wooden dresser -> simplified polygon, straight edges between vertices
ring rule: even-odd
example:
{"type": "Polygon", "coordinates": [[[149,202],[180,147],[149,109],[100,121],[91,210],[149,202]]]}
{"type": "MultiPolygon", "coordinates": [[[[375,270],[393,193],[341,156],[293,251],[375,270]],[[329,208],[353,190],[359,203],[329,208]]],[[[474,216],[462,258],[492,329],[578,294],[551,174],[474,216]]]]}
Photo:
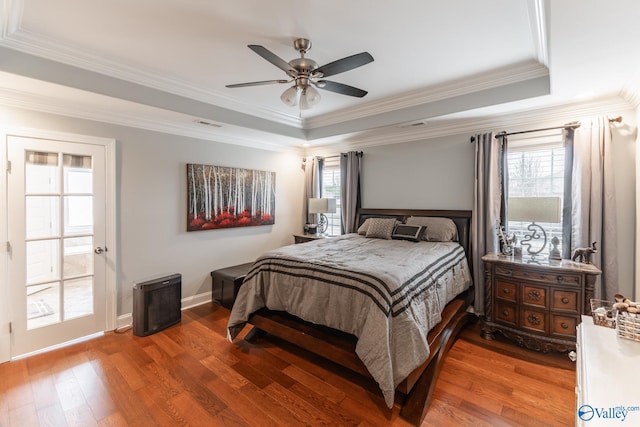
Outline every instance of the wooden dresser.
{"type": "Polygon", "coordinates": [[[517,258],[488,254],[482,258],[485,266],[485,317],[482,328],[482,336],[486,339],[492,339],[497,332],[527,348],[543,352],[556,351],[563,352],[575,349],[576,335],[576,327],[580,322],[582,314],[590,314],[590,299],[594,298],[595,282],[601,272],[594,265],[579,263],[567,260],[557,261],[542,260],[538,263],[530,262],[529,257],[517,258]]]}

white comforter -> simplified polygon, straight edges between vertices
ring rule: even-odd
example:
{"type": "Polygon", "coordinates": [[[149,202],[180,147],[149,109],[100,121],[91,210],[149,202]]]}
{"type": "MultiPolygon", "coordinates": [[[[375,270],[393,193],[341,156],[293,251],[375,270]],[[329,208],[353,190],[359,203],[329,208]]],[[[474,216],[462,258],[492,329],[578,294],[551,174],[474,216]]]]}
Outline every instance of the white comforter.
{"type": "Polygon", "coordinates": [[[241,287],[229,320],[229,337],[232,341],[244,326],[252,313],[264,307],[288,312],[307,321],[331,327],[354,335],[358,338],[356,352],[380,387],[388,407],[392,406],[397,385],[426,360],[429,354],[427,334],[441,319],[441,312],[449,301],[469,287],[471,278],[463,248],[456,242],[414,242],[365,238],[354,233],[343,236],[283,247],[266,253],[257,260],[241,287]]]}

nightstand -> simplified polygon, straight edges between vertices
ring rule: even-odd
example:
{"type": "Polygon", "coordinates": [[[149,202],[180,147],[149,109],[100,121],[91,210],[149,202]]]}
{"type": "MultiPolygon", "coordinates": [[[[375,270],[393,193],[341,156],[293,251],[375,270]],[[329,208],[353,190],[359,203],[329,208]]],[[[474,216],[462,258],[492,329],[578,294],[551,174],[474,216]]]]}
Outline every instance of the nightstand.
{"type": "Polygon", "coordinates": [[[542,352],[555,351],[564,352],[575,349],[576,335],[576,327],[580,322],[582,314],[590,315],[590,299],[594,298],[595,282],[601,271],[593,265],[574,262],[568,260],[531,262],[528,257],[517,258],[502,256],[495,254],[487,254],[483,258],[485,269],[485,317],[482,328],[482,336],[486,339],[493,339],[495,333],[500,333],[524,347],[542,352]]]}
{"type": "Polygon", "coordinates": [[[309,242],[315,240],[327,238],[330,236],[318,234],[294,234],[293,237],[294,237],[294,241],[296,244],[309,242]]]}

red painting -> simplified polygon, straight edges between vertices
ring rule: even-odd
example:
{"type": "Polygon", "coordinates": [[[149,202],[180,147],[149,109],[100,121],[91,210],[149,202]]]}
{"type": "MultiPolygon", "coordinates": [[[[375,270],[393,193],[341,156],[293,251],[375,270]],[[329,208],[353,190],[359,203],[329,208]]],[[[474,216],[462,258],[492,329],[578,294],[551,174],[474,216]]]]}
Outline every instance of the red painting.
{"type": "Polygon", "coordinates": [[[275,223],[275,172],[264,171],[196,164],[187,164],[188,198],[187,231],[194,231],[218,229],[225,228],[270,225],[275,223]]]}

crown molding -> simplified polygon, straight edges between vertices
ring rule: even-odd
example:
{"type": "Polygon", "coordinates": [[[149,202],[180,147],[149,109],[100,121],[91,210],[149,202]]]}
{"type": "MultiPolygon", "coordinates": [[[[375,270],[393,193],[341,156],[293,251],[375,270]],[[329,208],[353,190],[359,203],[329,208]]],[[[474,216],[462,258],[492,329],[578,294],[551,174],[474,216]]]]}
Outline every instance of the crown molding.
{"type": "Polygon", "coordinates": [[[633,109],[629,102],[618,96],[613,96],[590,102],[565,104],[548,107],[523,110],[510,114],[494,114],[472,119],[466,118],[441,118],[422,121],[423,125],[406,127],[396,126],[391,126],[370,131],[317,140],[313,142],[311,146],[306,149],[305,154],[312,155],[319,151],[326,152],[349,148],[360,149],[377,146],[413,142],[456,135],[471,134],[484,132],[506,130],[520,130],[536,126],[542,123],[565,123],[597,115],[607,115],[633,109]]]}
{"type": "MultiPolygon", "coordinates": [[[[0,44],[7,48],[74,67],[119,79],[202,102],[260,117],[278,123],[302,129],[303,121],[299,116],[259,106],[255,104],[240,102],[222,93],[205,88],[194,86],[175,76],[160,75],[112,61],[65,44],[52,39],[46,39],[38,35],[23,29],[15,21],[20,19],[15,17],[18,13],[11,9],[11,22],[6,25],[0,44]]],[[[18,0],[13,2],[22,3],[18,0]]]]}
{"type": "Polygon", "coordinates": [[[368,103],[359,108],[344,109],[328,114],[307,119],[304,128],[308,130],[321,127],[334,125],[343,122],[360,119],[405,108],[409,108],[480,91],[548,76],[549,72],[548,68],[535,61],[528,61],[523,63],[516,64],[471,77],[452,81],[396,96],[386,98],[381,100],[368,103]]]}
{"type": "Polygon", "coordinates": [[[237,136],[241,134],[247,135],[249,130],[243,129],[239,132],[232,130],[232,126],[224,124],[220,127],[205,126],[194,123],[198,118],[185,116],[184,123],[179,120],[169,121],[164,118],[157,118],[152,114],[132,113],[128,111],[121,113],[111,109],[101,108],[69,102],[63,102],[57,98],[42,96],[9,89],[0,88],[0,105],[15,108],[88,120],[188,137],[211,141],[272,151],[300,153],[303,141],[278,135],[258,133],[254,136],[237,136]]]}
{"type": "Polygon", "coordinates": [[[547,67],[549,66],[549,61],[547,45],[547,31],[545,7],[545,0],[529,0],[527,3],[527,10],[529,17],[531,32],[535,50],[536,50],[538,62],[547,67]]]}
{"type": "Polygon", "coordinates": [[[640,108],[640,70],[633,74],[633,77],[626,82],[622,88],[620,92],[620,96],[632,105],[636,109],[640,108]]]}

